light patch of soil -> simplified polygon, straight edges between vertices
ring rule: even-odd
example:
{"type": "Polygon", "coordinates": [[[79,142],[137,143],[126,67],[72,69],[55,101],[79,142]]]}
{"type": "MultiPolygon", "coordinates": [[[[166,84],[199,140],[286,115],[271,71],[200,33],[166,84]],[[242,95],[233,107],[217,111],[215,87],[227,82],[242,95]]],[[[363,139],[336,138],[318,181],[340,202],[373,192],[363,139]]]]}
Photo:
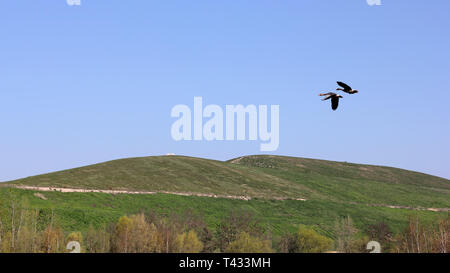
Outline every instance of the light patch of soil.
{"type": "Polygon", "coordinates": [[[231,161],[229,162],[232,163],[236,164],[240,162],[244,157],[240,157],[235,159],[231,161]]]}
{"type": "Polygon", "coordinates": [[[186,192],[180,192],[158,191],[139,191],[117,190],[110,190],[88,189],[65,188],[49,187],[22,186],[12,186],[19,189],[38,191],[49,192],[55,191],[53,192],[72,193],[96,193],[119,194],[158,194],[156,193],[170,194],[182,196],[191,196],[204,197],[219,198],[234,199],[243,200],[247,201],[252,199],[248,196],[219,195],[213,194],[198,193],[186,192]]]}
{"type": "Polygon", "coordinates": [[[37,192],[33,194],[35,195],[34,196],[39,198],[43,200],[47,200],[47,199],[43,194],[37,192]]]}

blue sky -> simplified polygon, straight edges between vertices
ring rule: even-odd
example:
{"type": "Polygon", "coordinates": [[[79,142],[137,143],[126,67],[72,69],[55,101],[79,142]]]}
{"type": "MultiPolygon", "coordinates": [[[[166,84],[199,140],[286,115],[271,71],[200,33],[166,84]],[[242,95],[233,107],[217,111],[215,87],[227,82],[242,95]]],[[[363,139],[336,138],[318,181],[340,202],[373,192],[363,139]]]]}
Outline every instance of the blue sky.
{"type": "Polygon", "coordinates": [[[382,0],[382,6],[368,6],[365,0],[285,0],[281,1],[257,0],[236,1],[186,0],[156,1],[81,0],[81,6],[68,6],[64,0],[39,1],[8,0],[1,3],[0,18],[0,182],[12,179],[120,158],[171,153],[224,160],[243,155],[260,154],[258,141],[175,142],[170,136],[170,128],[175,119],[170,117],[171,108],[177,104],[193,105],[193,96],[202,96],[204,104],[255,104],[280,105],[280,145],[275,154],[400,167],[450,178],[450,114],[449,101],[450,71],[449,0],[382,0]],[[361,91],[356,95],[345,95],[337,111],[331,111],[329,102],[322,102],[317,94],[322,91],[335,89],[337,80],[346,82],[361,91]]]}

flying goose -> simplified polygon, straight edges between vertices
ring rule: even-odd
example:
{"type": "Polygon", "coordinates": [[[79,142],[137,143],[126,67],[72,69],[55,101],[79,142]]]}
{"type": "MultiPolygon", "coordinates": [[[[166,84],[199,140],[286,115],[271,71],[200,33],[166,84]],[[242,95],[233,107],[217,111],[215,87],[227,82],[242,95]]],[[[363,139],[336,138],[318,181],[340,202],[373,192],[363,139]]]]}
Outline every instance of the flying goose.
{"type": "Polygon", "coordinates": [[[342,82],[338,81],[337,84],[343,88],[338,88],[335,90],[339,90],[345,92],[349,94],[353,94],[358,93],[358,90],[355,90],[353,89],[348,85],[342,82]]]}
{"type": "Polygon", "coordinates": [[[332,110],[336,110],[338,107],[339,102],[339,98],[343,98],[343,96],[337,94],[332,92],[328,92],[330,93],[320,93],[319,96],[327,96],[323,99],[322,99],[323,101],[331,98],[331,104],[332,110]]]}

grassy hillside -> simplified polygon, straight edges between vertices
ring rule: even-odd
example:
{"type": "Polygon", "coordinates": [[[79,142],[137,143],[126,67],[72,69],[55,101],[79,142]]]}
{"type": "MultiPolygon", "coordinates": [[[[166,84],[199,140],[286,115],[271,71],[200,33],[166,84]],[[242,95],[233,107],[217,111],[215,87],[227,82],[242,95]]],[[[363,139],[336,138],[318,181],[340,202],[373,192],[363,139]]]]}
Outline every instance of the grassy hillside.
{"type": "Polygon", "coordinates": [[[4,188],[0,188],[0,206],[6,195],[12,195],[19,200],[25,200],[30,208],[39,208],[41,212],[41,218],[49,220],[53,209],[57,223],[67,233],[74,231],[86,231],[90,225],[98,228],[117,221],[120,216],[152,211],[164,216],[174,213],[181,214],[189,210],[201,216],[212,230],[216,229],[217,224],[228,216],[230,212],[250,212],[265,226],[275,238],[287,232],[295,232],[300,224],[311,226],[321,233],[332,238],[335,236],[335,220],[343,217],[350,216],[358,229],[364,230],[368,225],[383,221],[395,232],[400,232],[406,227],[409,215],[417,215],[425,222],[431,222],[438,217],[444,217],[449,214],[445,212],[415,211],[404,209],[395,209],[383,207],[374,207],[321,200],[314,200],[308,201],[255,199],[248,201],[231,199],[188,196],[180,196],[168,194],[142,195],[122,194],[117,195],[102,193],[77,193],[43,192],[36,196],[34,191],[4,188]]]}
{"type": "MultiPolygon", "coordinates": [[[[251,156],[234,159],[226,162],[179,156],[164,156],[122,159],[84,167],[36,176],[9,182],[0,187],[0,213],[2,201],[13,194],[15,200],[24,200],[29,208],[39,208],[45,220],[54,211],[58,223],[66,232],[86,230],[91,224],[97,227],[114,222],[122,215],[148,211],[153,211],[163,215],[191,210],[201,215],[212,229],[232,211],[251,211],[275,236],[294,231],[301,224],[308,225],[330,237],[334,237],[334,223],[339,217],[350,216],[360,229],[384,220],[396,233],[404,228],[411,214],[419,215],[424,221],[431,221],[437,217],[448,216],[449,212],[437,212],[390,208],[382,205],[393,205],[429,208],[450,208],[450,181],[439,177],[394,168],[299,158],[272,156],[251,156]],[[217,198],[163,194],[139,195],[133,194],[81,193],[41,192],[11,188],[7,185],[91,189],[147,191],[163,191],[189,193],[201,193],[252,197],[251,201],[217,198]],[[306,198],[308,201],[297,201],[296,198],[306,198]]],[[[7,209],[7,202],[3,202],[3,210],[7,209]]]]}
{"type": "Polygon", "coordinates": [[[290,157],[270,156],[248,156],[229,161],[243,166],[254,167],[269,175],[277,177],[308,189],[304,196],[310,199],[321,199],[348,202],[354,202],[368,204],[386,204],[419,207],[433,207],[450,208],[450,180],[445,179],[425,174],[396,168],[320,160],[290,157]]]}
{"type": "Polygon", "coordinates": [[[305,198],[309,201],[314,200],[331,201],[337,203],[378,204],[434,208],[450,208],[450,181],[445,179],[424,174],[394,168],[310,159],[274,156],[251,156],[234,159],[226,162],[179,156],[162,156],[157,157],[131,158],[111,161],[99,164],[31,177],[10,182],[7,184],[35,186],[47,186],[69,188],[116,190],[159,191],[188,192],[225,195],[246,196],[269,199],[290,198],[305,198]]]}
{"type": "Polygon", "coordinates": [[[48,186],[70,188],[116,190],[157,191],[188,192],[239,195],[270,198],[277,197],[292,197],[301,195],[306,189],[299,184],[294,184],[289,181],[267,174],[259,169],[225,162],[204,159],[179,156],[161,156],[158,157],[131,158],[111,161],[99,164],[31,177],[11,182],[13,184],[19,185],[48,186]]]}

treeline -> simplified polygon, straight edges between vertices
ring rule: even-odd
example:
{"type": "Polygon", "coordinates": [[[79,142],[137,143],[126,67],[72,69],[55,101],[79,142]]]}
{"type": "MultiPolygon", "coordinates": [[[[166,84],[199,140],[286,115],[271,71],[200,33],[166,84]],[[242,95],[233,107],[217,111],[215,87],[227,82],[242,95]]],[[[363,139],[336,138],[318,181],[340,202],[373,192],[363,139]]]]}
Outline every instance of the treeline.
{"type": "Polygon", "coordinates": [[[289,233],[273,238],[270,232],[253,214],[246,212],[232,212],[212,229],[205,223],[202,217],[189,210],[179,214],[172,214],[164,216],[151,212],[122,216],[115,222],[100,228],[91,226],[88,230],[83,232],[75,231],[71,232],[63,231],[58,225],[53,211],[45,212],[38,209],[27,209],[26,202],[12,201],[3,205],[0,215],[0,252],[50,253],[69,252],[66,245],[72,241],[80,242],[81,252],[92,253],[197,253],[201,252],[210,253],[267,253],[271,252],[292,253],[331,252],[368,252],[366,244],[370,241],[380,242],[382,252],[431,253],[449,253],[450,218],[439,219],[433,223],[425,224],[417,217],[411,216],[403,232],[394,235],[388,225],[382,222],[371,225],[358,231],[350,217],[335,220],[334,239],[329,238],[306,226],[299,226],[295,233],[289,233]]]}

